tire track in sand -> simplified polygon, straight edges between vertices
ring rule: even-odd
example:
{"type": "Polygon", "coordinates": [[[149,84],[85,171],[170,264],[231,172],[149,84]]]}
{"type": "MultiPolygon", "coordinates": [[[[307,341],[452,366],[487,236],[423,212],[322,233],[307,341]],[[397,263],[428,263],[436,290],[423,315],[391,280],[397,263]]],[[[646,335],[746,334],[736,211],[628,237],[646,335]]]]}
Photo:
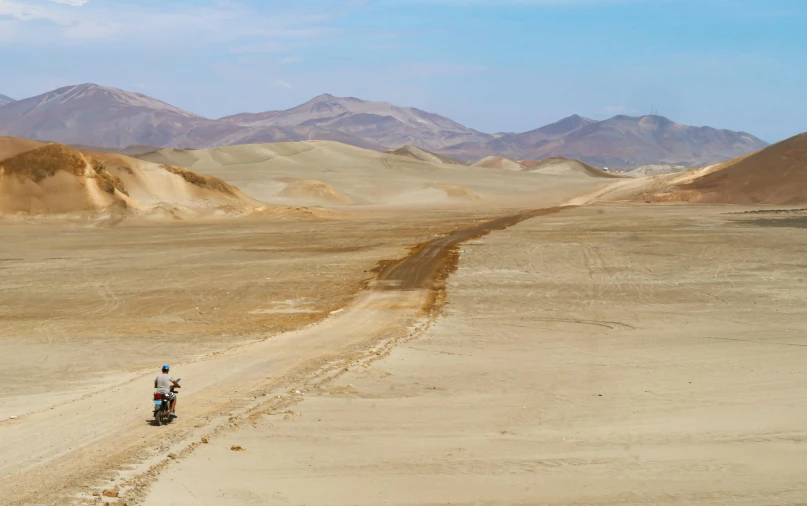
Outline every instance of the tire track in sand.
{"type": "MultiPolygon", "coordinates": [[[[529,218],[557,213],[569,207],[556,207],[529,211],[492,220],[415,246],[404,259],[379,263],[378,276],[351,306],[316,325],[227,351],[213,354],[204,359],[176,367],[176,373],[183,378],[179,423],[157,429],[150,425],[151,373],[67,404],[60,405],[7,422],[0,422],[0,495],[7,506],[24,505],[86,503],[86,499],[77,499],[77,494],[90,492],[104,486],[123,486],[123,499],[132,502],[141,497],[151,471],[165,465],[168,453],[184,447],[183,455],[191,451],[200,435],[231,427],[231,415],[254,412],[272,404],[272,394],[288,391],[317,377],[323,369],[333,369],[362,357],[366,351],[381,342],[406,338],[419,317],[438,311],[445,296],[445,282],[458,265],[460,243],[512,226],[529,218]],[[139,464],[135,476],[122,483],[119,470],[139,464]]],[[[298,394],[292,402],[303,400],[298,394]]]]}

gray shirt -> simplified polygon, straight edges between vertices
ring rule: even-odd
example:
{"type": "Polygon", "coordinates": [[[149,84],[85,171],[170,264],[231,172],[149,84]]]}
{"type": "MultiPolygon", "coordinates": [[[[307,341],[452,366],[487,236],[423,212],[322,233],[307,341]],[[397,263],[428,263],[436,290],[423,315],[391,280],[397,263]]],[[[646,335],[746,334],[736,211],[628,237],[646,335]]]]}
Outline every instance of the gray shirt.
{"type": "Polygon", "coordinates": [[[156,377],[155,382],[156,387],[158,392],[165,394],[170,393],[170,388],[173,384],[173,379],[170,375],[166,373],[162,373],[156,377]]]}

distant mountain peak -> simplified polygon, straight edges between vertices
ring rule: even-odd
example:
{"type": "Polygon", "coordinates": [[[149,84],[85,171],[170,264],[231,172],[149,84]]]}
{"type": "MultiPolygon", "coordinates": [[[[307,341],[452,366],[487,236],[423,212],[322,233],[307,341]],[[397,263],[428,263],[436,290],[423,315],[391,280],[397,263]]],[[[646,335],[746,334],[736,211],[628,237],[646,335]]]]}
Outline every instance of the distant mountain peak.
{"type": "Polygon", "coordinates": [[[82,94],[102,93],[104,92],[112,94],[116,93],[136,95],[136,93],[128,92],[118,89],[99,85],[92,83],[83,83],[81,84],[64,86],[52,91],[51,94],[58,95],[71,94],[71,97],[78,96],[82,94]]]}
{"type": "Polygon", "coordinates": [[[555,124],[570,123],[575,123],[579,124],[586,123],[593,123],[596,121],[583,116],[577,114],[572,115],[555,122],[555,124]]]}
{"type": "Polygon", "coordinates": [[[529,139],[529,142],[549,141],[558,139],[588,126],[598,122],[581,116],[577,114],[572,115],[550,124],[523,134],[529,139]]]}
{"type": "Polygon", "coordinates": [[[1,94],[0,95],[0,106],[14,102],[15,102],[15,100],[5,95],[1,94]]]}
{"type": "Polygon", "coordinates": [[[211,121],[145,95],[90,83],[83,84],[67,86],[33,97],[12,102],[0,107],[0,134],[71,144],[78,144],[96,147],[113,147],[120,148],[135,144],[145,144],[161,147],[172,143],[181,144],[192,127],[211,121]]]}
{"type": "Polygon", "coordinates": [[[338,98],[329,93],[325,93],[320,95],[319,95],[310,100],[309,103],[313,102],[328,101],[333,100],[338,98]]]}
{"type": "Polygon", "coordinates": [[[190,118],[201,118],[199,116],[143,94],[100,85],[92,83],[84,83],[79,85],[65,86],[39,96],[40,104],[62,104],[74,101],[88,102],[90,107],[111,107],[115,105],[122,107],[136,107],[175,114],[190,118]]]}

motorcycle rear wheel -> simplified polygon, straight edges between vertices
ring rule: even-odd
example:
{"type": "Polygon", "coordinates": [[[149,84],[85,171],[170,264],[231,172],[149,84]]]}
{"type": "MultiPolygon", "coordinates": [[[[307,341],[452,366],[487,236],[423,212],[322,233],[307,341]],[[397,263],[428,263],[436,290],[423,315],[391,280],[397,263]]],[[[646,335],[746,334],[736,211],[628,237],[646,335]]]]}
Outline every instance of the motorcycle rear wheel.
{"type": "Polygon", "coordinates": [[[160,409],[155,409],[154,414],[155,422],[157,426],[161,426],[162,424],[162,414],[160,409]]]}

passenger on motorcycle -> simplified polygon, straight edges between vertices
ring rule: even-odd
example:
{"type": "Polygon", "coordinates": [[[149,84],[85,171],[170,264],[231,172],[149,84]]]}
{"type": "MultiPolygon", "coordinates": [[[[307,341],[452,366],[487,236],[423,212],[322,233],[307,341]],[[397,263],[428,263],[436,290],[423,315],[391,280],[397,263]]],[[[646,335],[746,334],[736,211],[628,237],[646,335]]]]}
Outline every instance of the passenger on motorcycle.
{"type": "Polygon", "coordinates": [[[168,364],[162,365],[162,373],[155,378],[154,387],[158,392],[169,398],[171,402],[170,407],[171,418],[177,418],[176,411],[176,406],[177,400],[175,394],[171,392],[171,386],[178,388],[181,386],[174,380],[169,373],[170,368],[168,364]]]}

